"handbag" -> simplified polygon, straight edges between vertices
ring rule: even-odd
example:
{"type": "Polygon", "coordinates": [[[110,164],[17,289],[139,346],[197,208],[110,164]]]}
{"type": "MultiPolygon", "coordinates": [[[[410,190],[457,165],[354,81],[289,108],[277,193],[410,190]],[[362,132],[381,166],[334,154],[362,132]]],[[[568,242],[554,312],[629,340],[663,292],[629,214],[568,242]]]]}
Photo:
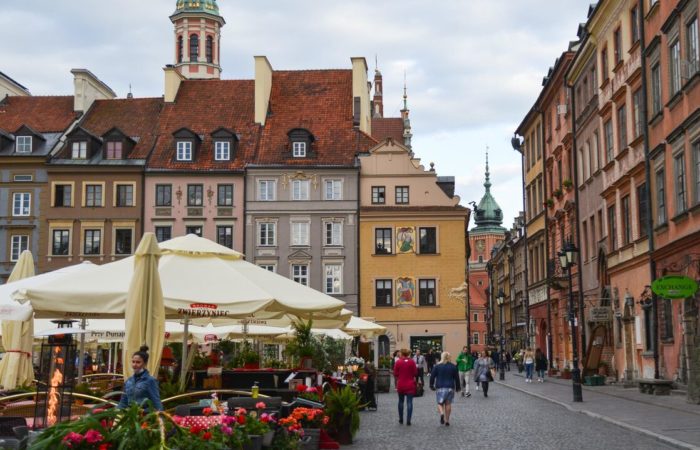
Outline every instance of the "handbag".
{"type": "Polygon", "coordinates": [[[423,383],[419,382],[417,382],[416,385],[416,392],[415,396],[418,397],[422,397],[424,394],[424,388],[423,383]]]}

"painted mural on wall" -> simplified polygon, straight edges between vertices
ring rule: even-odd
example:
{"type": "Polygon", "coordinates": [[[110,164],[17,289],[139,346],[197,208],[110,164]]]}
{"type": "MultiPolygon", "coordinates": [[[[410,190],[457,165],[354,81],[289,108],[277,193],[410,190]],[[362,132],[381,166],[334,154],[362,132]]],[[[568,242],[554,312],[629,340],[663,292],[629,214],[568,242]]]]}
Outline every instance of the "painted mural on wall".
{"type": "Polygon", "coordinates": [[[397,279],[396,287],[397,291],[397,305],[408,305],[413,306],[415,302],[415,279],[408,277],[402,277],[397,279]]]}
{"type": "Polygon", "coordinates": [[[396,233],[397,251],[398,254],[405,253],[411,253],[415,252],[415,227],[397,227],[396,233]]]}

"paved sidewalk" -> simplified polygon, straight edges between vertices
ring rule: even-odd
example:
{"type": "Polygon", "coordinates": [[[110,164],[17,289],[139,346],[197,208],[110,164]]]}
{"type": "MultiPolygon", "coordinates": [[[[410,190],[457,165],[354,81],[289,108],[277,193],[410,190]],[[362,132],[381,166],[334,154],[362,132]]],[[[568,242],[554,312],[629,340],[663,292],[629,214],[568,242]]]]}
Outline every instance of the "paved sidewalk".
{"type": "Polygon", "coordinates": [[[506,380],[498,383],[531,395],[560,405],[566,408],[649,436],[679,448],[700,449],[700,405],[686,404],[685,397],[676,395],[666,396],[656,396],[639,393],[638,389],[627,389],[617,386],[583,387],[583,403],[572,402],[572,385],[570,380],[564,380],[548,378],[544,383],[525,383],[524,375],[515,371],[506,372],[506,380]]]}

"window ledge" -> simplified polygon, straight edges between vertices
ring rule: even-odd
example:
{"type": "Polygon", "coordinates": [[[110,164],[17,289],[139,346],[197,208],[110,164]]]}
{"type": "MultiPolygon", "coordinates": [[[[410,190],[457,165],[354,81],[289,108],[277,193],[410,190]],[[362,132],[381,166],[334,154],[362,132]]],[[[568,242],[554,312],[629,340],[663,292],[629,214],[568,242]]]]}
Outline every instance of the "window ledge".
{"type": "Polygon", "coordinates": [[[697,202],[699,203],[697,203],[689,209],[688,208],[688,212],[694,215],[696,214],[694,213],[700,212],[700,201],[697,202]]]}
{"type": "Polygon", "coordinates": [[[661,339],[661,343],[664,345],[670,345],[674,344],[674,338],[672,337],[670,338],[663,338],[661,339]]]}
{"type": "Polygon", "coordinates": [[[662,109],[652,116],[652,117],[649,121],[649,125],[651,125],[653,126],[659,123],[661,120],[663,116],[663,109],[662,109]]]}
{"type": "Polygon", "coordinates": [[[624,63],[623,59],[620,59],[615,65],[612,70],[614,72],[612,73],[616,73],[623,67],[624,63]]]}
{"type": "Polygon", "coordinates": [[[682,91],[684,91],[687,95],[687,91],[688,91],[694,87],[700,79],[700,70],[699,70],[684,83],[682,87],[682,91]]]}
{"type": "Polygon", "coordinates": [[[442,254],[438,253],[416,253],[416,256],[439,256],[442,254]]]}
{"type": "Polygon", "coordinates": [[[641,354],[642,357],[645,358],[653,358],[654,356],[654,352],[652,351],[643,351],[641,354]]]}
{"type": "Polygon", "coordinates": [[[614,166],[615,160],[615,158],[612,159],[612,160],[608,162],[602,167],[602,171],[606,172],[607,171],[614,166]]]}
{"type": "Polygon", "coordinates": [[[654,232],[657,233],[659,233],[664,232],[668,230],[668,222],[663,222],[665,223],[660,224],[654,228],[654,232]]]}
{"type": "Polygon", "coordinates": [[[378,256],[383,257],[392,256],[396,256],[396,254],[392,253],[374,253],[376,254],[372,254],[372,256],[378,256]]]}
{"type": "Polygon", "coordinates": [[[635,147],[640,144],[643,140],[644,135],[642,134],[644,133],[641,133],[633,139],[632,142],[629,143],[629,147],[635,147]]]}
{"type": "Polygon", "coordinates": [[[608,77],[606,77],[603,81],[599,87],[601,91],[602,90],[610,83],[610,78],[608,77]]]}
{"type": "Polygon", "coordinates": [[[619,161],[625,157],[628,154],[629,150],[629,146],[627,146],[625,147],[619,151],[617,155],[615,155],[615,160],[619,161]]]}
{"type": "Polygon", "coordinates": [[[677,224],[682,222],[688,219],[689,215],[689,212],[690,211],[686,210],[678,214],[671,219],[673,222],[677,224]]]}
{"type": "Polygon", "coordinates": [[[382,309],[386,309],[393,308],[396,306],[394,305],[373,305],[372,308],[382,309]]]}
{"type": "Polygon", "coordinates": [[[632,55],[640,46],[640,39],[637,39],[631,46],[629,50],[628,49],[628,54],[632,55]]]}
{"type": "Polygon", "coordinates": [[[683,91],[679,89],[671,98],[665,106],[670,110],[671,110],[680,102],[682,95],[683,91]]]}
{"type": "Polygon", "coordinates": [[[414,307],[423,308],[437,308],[440,306],[438,305],[417,305],[414,307]]]}

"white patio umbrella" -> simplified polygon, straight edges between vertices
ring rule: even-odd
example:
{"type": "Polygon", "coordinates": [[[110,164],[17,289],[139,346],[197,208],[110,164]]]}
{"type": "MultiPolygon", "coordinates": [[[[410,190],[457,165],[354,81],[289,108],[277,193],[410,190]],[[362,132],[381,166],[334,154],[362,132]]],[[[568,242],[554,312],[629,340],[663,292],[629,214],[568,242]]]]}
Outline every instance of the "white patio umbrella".
{"type": "Polygon", "coordinates": [[[343,329],[347,333],[353,336],[362,336],[369,338],[379,335],[384,335],[386,332],[386,327],[370,321],[354,316],[353,315],[343,329]]]}

